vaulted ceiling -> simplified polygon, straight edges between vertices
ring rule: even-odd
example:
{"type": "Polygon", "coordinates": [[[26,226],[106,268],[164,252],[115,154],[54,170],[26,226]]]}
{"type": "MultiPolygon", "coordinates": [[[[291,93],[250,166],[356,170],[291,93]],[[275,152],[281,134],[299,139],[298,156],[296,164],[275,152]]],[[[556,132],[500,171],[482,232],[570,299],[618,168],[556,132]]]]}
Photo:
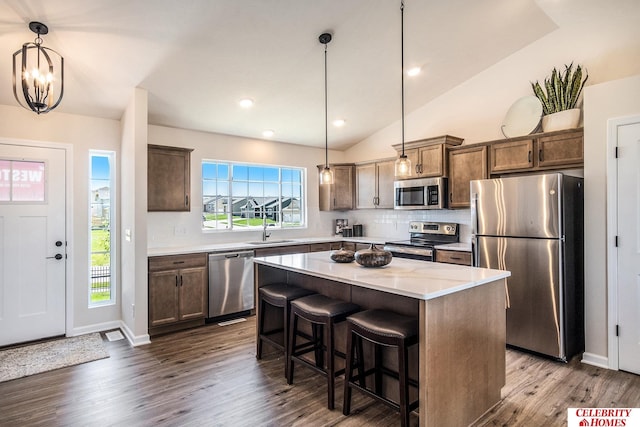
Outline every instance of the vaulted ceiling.
{"type": "MultiPolygon", "coordinates": [[[[317,39],[323,31],[334,34],[328,46],[328,121],[339,117],[347,121],[342,128],[329,127],[329,147],[342,150],[400,119],[400,0],[134,0],[5,0],[0,3],[0,104],[16,105],[11,86],[11,56],[23,43],[33,41],[36,35],[27,29],[30,21],[41,21],[49,26],[49,35],[43,36],[44,45],[61,53],[65,59],[65,91],[62,103],[51,115],[59,112],[119,119],[137,86],[149,91],[149,123],[160,125],[258,138],[266,128],[275,130],[274,141],[324,147],[324,47],[317,39]],[[238,105],[241,98],[253,98],[254,106],[246,110],[238,105]]],[[[406,112],[414,110],[555,29],[556,25],[533,0],[455,0],[439,1],[405,0],[405,68],[419,66],[423,70],[417,77],[405,77],[406,112]]]]}

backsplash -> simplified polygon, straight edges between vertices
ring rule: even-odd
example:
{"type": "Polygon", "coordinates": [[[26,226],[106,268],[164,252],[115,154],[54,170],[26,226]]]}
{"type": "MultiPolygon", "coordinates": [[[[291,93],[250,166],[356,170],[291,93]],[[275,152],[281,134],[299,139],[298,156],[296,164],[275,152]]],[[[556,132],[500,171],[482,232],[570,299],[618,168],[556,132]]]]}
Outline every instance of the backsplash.
{"type": "MultiPolygon", "coordinates": [[[[460,224],[460,242],[470,242],[471,238],[471,229],[470,225],[471,215],[470,209],[444,210],[417,210],[413,211],[393,210],[382,210],[369,209],[365,210],[357,210],[342,212],[332,212],[331,219],[340,218],[347,218],[349,225],[358,224],[363,224],[363,233],[365,237],[380,237],[389,240],[400,240],[409,238],[409,221],[418,221],[449,222],[460,224]]],[[[332,222],[328,226],[333,226],[332,222]]]]}

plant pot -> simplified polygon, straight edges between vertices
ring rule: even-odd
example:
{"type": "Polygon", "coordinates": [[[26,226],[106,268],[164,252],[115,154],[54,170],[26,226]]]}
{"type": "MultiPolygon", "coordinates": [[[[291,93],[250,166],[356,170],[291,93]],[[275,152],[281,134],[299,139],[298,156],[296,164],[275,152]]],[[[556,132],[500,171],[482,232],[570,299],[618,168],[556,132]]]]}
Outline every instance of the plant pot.
{"type": "Polygon", "coordinates": [[[543,132],[549,132],[567,129],[577,128],[579,124],[581,110],[578,107],[573,109],[565,110],[550,114],[542,117],[542,126],[543,132]]]}

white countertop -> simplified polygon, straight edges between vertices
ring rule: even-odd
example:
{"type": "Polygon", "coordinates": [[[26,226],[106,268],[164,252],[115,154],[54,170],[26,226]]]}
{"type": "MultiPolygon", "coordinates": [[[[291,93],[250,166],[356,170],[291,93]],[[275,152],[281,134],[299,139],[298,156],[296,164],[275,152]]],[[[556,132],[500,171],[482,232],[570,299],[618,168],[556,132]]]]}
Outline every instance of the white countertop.
{"type": "Polygon", "coordinates": [[[253,258],[255,263],[282,268],[286,270],[294,271],[313,276],[419,299],[428,300],[488,283],[508,277],[512,274],[507,271],[470,267],[450,264],[395,258],[386,266],[379,268],[365,268],[355,262],[343,264],[334,262],[330,259],[330,251],[306,253],[253,258]]]}
{"type": "Polygon", "coordinates": [[[252,250],[262,248],[320,243],[343,241],[368,244],[372,243],[381,245],[385,243],[385,238],[365,237],[358,237],[344,238],[339,235],[331,237],[316,237],[268,240],[264,243],[253,244],[249,242],[237,242],[216,244],[196,245],[192,245],[177,247],[148,248],[147,256],[156,256],[175,255],[191,253],[208,252],[220,252],[246,250],[252,250]]]}

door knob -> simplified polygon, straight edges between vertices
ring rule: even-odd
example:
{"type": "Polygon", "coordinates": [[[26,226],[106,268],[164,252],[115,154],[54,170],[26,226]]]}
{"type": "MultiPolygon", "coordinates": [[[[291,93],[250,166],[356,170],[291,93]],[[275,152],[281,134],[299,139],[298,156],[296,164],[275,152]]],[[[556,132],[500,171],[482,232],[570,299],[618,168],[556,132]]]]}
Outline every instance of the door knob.
{"type": "Polygon", "coordinates": [[[62,242],[60,241],[56,241],[55,244],[55,246],[59,247],[62,246],[62,242]]]}
{"type": "Polygon", "coordinates": [[[46,257],[46,259],[51,259],[55,258],[56,260],[60,260],[64,257],[63,256],[62,254],[57,254],[54,256],[50,257],[46,257]]]}

